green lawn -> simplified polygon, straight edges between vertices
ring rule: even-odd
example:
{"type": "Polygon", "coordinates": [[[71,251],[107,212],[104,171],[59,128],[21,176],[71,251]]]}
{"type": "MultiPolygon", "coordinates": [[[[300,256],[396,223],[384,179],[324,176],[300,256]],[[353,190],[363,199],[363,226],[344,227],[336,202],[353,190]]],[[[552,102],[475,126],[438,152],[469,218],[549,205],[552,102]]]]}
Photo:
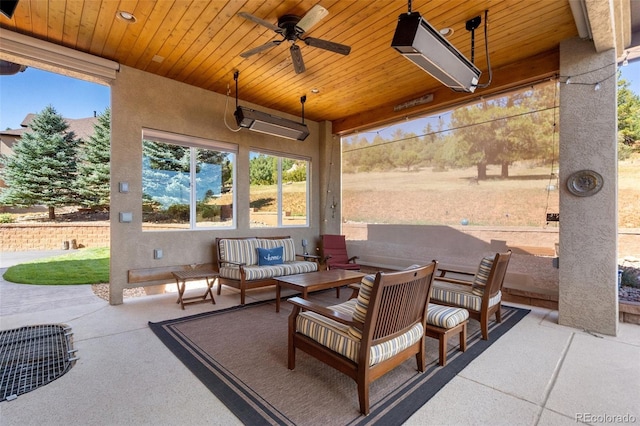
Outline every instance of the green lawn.
{"type": "Polygon", "coordinates": [[[86,248],[68,254],[31,261],[9,267],[3,276],[5,280],[15,283],[45,285],[68,285],[109,283],[109,247],[103,248],[86,248]]]}

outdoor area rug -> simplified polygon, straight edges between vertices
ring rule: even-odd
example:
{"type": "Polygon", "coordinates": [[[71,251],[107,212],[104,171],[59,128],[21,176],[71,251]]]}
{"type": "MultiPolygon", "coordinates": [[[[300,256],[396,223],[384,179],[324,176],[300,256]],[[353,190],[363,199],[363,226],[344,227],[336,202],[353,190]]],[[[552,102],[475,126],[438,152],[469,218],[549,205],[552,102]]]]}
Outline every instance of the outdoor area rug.
{"type": "MultiPolygon", "coordinates": [[[[280,313],[275,313],[275,301],[257,303],[155,323],[149,323],[150,328],[171,351],[245,424],[323,425],[400,424],[405,421],[469,363],[528,314],[529,310],[507,307],[502,308],[502,324],[491,323],[489,341],[480,340],[479,322],[469,320],[467,352],[457,350],[458,338],[452,338],[445,368],[438,365],[438,340],[427,338],[427,369],[423,374],[417,371],[414,356],[370,385],[371,412],[367,417],[360,415],[356,385],[353,380],[303,352],[297,350],[295,371],[287,369],[288,316],[291,311],[291,305],[283,301],[280,313]]],[[[309,298],[327,304],[339,303],[334,292],[313,293],[309,298]]]]}

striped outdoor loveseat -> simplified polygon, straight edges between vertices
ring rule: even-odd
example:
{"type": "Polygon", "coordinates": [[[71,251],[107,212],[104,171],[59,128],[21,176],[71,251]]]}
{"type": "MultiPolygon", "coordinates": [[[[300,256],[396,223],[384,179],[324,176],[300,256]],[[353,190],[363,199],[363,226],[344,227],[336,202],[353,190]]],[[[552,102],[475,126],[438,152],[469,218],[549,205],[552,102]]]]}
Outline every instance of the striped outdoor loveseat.
{"type": "Polygon", "coordinates": [[[246,237],[244,238],[216,238],[215,244],[217,257],[214,266],[219,274],[217,294],[221,294],[221,285],[231,286],[240,290],[240,304],[245,305],[245,294],[247,289],[259,288],[276,284],[275,277],[318,271],[319,256],[307,255],[296,255],[295,250],[295,243],[291,237],[246,237]]]}

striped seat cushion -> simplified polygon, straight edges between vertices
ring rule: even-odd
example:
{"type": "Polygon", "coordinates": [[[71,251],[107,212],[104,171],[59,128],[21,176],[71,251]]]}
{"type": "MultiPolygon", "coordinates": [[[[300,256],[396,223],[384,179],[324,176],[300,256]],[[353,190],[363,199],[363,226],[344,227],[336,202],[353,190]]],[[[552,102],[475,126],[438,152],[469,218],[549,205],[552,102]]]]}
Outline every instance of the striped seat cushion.
{"type": "Polygon", "coordinates": [[[427,324],[442,328],[449,329],[458,325],[469,318],[469,313],[466,309],[462,308],[438,305],[437,304],[429,303],[427,313],[427,324]]]}
{"type": "MultiPolygon", "coordinates": [[[[265,279],[288,275],[311,272],[316,272],[318,267],[317,262],[303,261],[296,261],[282,264],[257,266],[248,266],[244,267],[245,275],[247,281],[265,279]]],[[[224,266],[220,268],[219,273],[221,277],[226,278],[239,280],[241,279],[239,266],[224,266]]]]}
{"type": "MultiPolygon", "coordinates": [[[[360,339],[354,337],[349,331],[351,327],[306,310],[298,315],[296,323],[296,331],[311,338],[326,347],[356,362],[360,346],[360,339]]],[[[402,335],[384,343],[373,346],[370,351],[369,362],[370,366],[377,364],[391,357],[417,342],[423,337],[424,331],[422,324],[418,324],[402,335]]],[[[352,313],[357,302],[355,298],[338,305],[330,306],[330,308],[344,313],[348,315],[352,313]]]]}
{"type": "MultiPolygon", "coordinates": [[[[375,281],[375,275],[372,274],[364,276],[361,280],[359,292],[357,298],[352,300],[356,300],[352,314],[352,320],[364,323],[370,299],[371,292],[375,281]]],[[[349,332],[353,337],[359,340],[363,338],[360,329],[354,327],[350,327],[349,332]]]]}
{"type": "Polygon", "coordinates": [[[475,275],[472,285],[472,293],[478,296],[483,296],[485,287],[487,283],[493,264],[495,256],[486,256],[480,262],[478,270],[475,275]]]}
{"type": "MultiPolygon", "coordinates": [[[[474,294],[470,286],[461,284],[456,284],[434,280],[432,287],[431,301],[435,303],[441,302],[453,305],[474,311],[480,311],[482,302],[482,297],[474,294]]],[[[501,292],[499,292],[489,300],[489,307],[493,306],[501,302],[501,292]]]]}

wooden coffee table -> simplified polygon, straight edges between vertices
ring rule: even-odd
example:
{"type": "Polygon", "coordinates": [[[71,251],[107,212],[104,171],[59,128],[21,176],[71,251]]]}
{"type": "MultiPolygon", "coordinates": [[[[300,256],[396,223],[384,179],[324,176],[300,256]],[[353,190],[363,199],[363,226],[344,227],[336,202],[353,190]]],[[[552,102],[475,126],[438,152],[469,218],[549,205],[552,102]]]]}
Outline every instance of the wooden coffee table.
{"type": "Polygon", "coordinates": [[[310,292],[334,288],[353,283],[359,283],[362,278],[365,274],[355,271],[336,269],[330,270],[276,277],[276,313],[280,310],[281,287],[293,289],[302,293],[302,298],[307,299],[308,293],[310,292]]]}

